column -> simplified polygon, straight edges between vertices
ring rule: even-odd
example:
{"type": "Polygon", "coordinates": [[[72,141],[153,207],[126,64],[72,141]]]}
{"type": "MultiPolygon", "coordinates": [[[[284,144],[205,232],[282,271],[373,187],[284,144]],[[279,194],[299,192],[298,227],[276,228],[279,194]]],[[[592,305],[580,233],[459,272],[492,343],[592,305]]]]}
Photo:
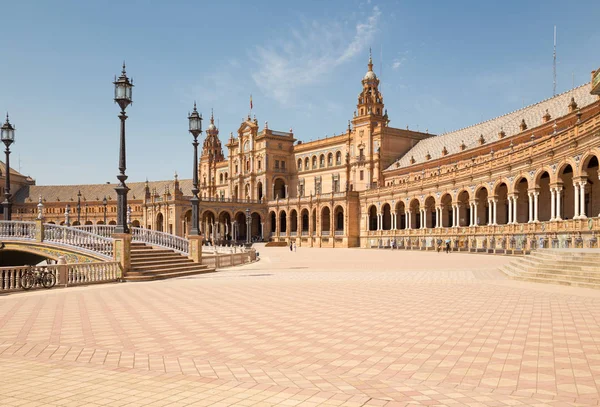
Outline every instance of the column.
{"type": "Polygon", "coordinates": [[[532,192],[528,192],[528,223],[532,223],[533,221],[533,194],[532,192]]]}
{"type": "Polygon", "coordinates": [[[382,216],[379,212],[377,215],[377,231],[382,230],[382,216]]]}
{"type": "Polygon", "coordinates": [[[478,201],[474,201],[473,204],[473,224],[474,226],[478,226],[478,201]]]}
{"type": "Polygon", "coordinates": [[[507,224],[511,224],[512,222],[512,212],[513,214],[512,207],[512,200],[510,196],[507,197],[508,207],[508,217],[507,224]]]}
{"type": "Polygon", "coordinates": [[[493,225],[497,225],[497,205],[498,201],[497,199],[493,199],[493,225]]]}
{"type": "Polygon", "coordinates": [[[582,181],[580,181],[580,201],[579,199],[580,205],[579,216],[582,220],[583,219],[587,217],[585,211],[585,186],[587,183],[586,179],[582,181]]]}
{"type": "Polygon", "coordinates": [[[412,227],[412,214],[410,210],[409,209],[406,213],[406,229],[411,229],[412,227]]]}
{"type": "Polygon", "coordinates": [[[556,209],[555,188],[550,187],[551,199],[551,214],[550,221],[552,221],[556,220],[556,209]]]}
{"type": "Polygon", "coordinates": [[[426,227],[426,213],[425,209],[420,209],[420,229],[425,229],[426,227]]]}
{"type": "Polygon", "coordinates": [[[537,191],[536,190],[533,194],[534,202],[533,206],[534,214],[534,222],[539,222],[538,214],[539,202],[538,203],[539,196],[539,192],[537,191]]]}
{"type": "Polygon", "coordinates": [[[261,240],[264,240],[264,222],[261,222],[261,240]]]}
{"type": "Polygon", "coordinates": [[[574,191],[574,214],[573,219],[578,219],[579,217],[579,211],[580,207],[579,203],[580,193],[579,182],[577,181],[573,181],[574,191]]]}
{"type": "Polygon", "coordinates": [[[561,196],[562,186],[560,186],[556,188],[556,220],[562,220],[561,215],[560,217],[561,209],[561,196]]]}
{"type": "Polygon", "coordinates": [[[392,230],[396,230],[397,228],[397,214],[392,212],[391,214],[391,218],[392,226],[391,225],[392,230]]]}
{"type": "Polygon", "coordinates": [[[459,227],[460,225],[460,221],[459,217],[460,213],[460,209],[458,204],[454,204],[454,227],[459,227]]]}
{"type": "Polygon", "coordinates": [[[517,205],[518,201],[518,195],[514,195],[513,198],[513,223],[516,224],[518,223],[518,212],[517,214],[518,207],[517,205]]]}
{"type": "Polygon", "coordinates": [[[493,201],[490,199],[488,199],[488,225],[493,225],[493,201]]]}

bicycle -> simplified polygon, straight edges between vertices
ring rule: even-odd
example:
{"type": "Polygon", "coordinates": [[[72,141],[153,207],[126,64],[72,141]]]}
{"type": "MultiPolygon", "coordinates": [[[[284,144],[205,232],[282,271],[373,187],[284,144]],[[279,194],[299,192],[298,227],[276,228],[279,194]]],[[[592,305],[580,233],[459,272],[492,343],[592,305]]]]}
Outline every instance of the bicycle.
{"type": "Polygon", "coordinates": [[[40,283],[45,288],[49,289],[55,286],[57,280],[55,275],[49,271],[29,268],[21,277],[20,282],[21,287],[25,290],[31,289],[36,283],[40,283]]]}

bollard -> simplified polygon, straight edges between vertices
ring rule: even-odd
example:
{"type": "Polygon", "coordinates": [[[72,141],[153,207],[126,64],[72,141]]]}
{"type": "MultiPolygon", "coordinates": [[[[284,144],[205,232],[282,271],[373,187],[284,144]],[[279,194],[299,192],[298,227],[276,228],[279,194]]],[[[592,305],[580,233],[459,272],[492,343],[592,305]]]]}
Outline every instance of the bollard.
{"type": "Polygon", "coordinates": [[[68,278],[67,271],[66,260],[65,256],[59,256],[57,261],[58,269],[58,274],[57,278],[58,280],[57,285],[62,285],[65,287],[69,286],[68,285],[68,278]]]}

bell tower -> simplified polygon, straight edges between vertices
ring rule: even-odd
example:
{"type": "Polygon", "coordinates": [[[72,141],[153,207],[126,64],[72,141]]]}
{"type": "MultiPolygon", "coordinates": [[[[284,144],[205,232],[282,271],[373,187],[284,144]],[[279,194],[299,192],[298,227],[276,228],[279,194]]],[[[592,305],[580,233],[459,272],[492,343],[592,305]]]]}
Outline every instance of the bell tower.
{"type": "Polygon", "coordinates": [[[383,118],[384,114],[384,107],[383,98],[378,88],[380,82],[373,70],[373,65],[371,52],[370,51],[368,66],[368,70],[362,80],[362,84],[363,88],[358,97],[357,110],[357,117],[362,117],[372,115],[378,118],[383,118]]]}

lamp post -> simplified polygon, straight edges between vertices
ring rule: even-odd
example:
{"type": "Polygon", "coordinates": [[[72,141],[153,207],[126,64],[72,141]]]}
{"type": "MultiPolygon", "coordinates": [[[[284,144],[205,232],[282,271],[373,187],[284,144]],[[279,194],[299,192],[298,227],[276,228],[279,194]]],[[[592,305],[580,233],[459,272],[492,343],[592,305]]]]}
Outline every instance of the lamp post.
{"type": "Polygon", "coordinates": [[[5,162],[5,201],[3,202],[4,212],[4,220],[9,221],[11,220],[11,216],[12,204],[10,201],[11,196],[10,189],[10,165],[9,160],[10,150],[10,146],[14,141],[14,128],[9,121],[8,113],[7,112],[6,121],[0,129],[0,138],[6,147],[5,153],[6,157],[5,162]]]}
{"type": "Polygon", "coordinates": [[[251,243],[251,235],[250,237],[251,231],[251,217],[250,210],[248,207],[246,210],[246,243],[249,244],[251,243]]]}
{"type": "Polygon", "coordinates": [[[85,219],[84,223],[87,224],[88,207],[87,201],[84,205],[85,209],[85,219]]]}
{"type": "Polygon", "coordinates": [[[104,215],[104,225],[108,224],[107,223],[107,200],[106,195],[103,199],[104,215]]]}
{"type": "Polygon", "coordinates": [[[78,225],[80,225],[81,209],[81,193],[79,189],[77,196],[78,197],[76,209],[77,213],[77,221],[78,225]]]}
{"type": "Polygon", "coordinates": [[[126,221],[127,199],[127,194],[129,190],[125,183],[127,176],[125,175],[126,165],[125,127],[125,121],[127,117],[125,110],[128,105],[132,103],[132,90],[133,86],[126,74],[125,63],[123,63],[123,69],[120,77],[113,82],[115,86],[115,94],[114,101],[120,106],[121,110],[119,117],[121,122],[120,129],[119,172],[117,178],[121,183],[115,188],[117,195],[117,224],[115,229],[115,233],[129,233],[129,229],[126,221]]]}
{"type": "Polygon", "coordinates": [[[198,143],[197,138],[202,132],[202,116],[197,111],[195,101],[194,104],[194,108],[192,113],[188,116],[189,124],[189,131],[193,137],[194,156],[193,169],[193,186],[192,191],[193,195],[191,199],[192,211],[192,222],[190,230],[190,235],[197,236],[199,235],[199,202],[198,191],[199,193],[198,184],[198,143]]]}
{"type": "Polygon", "coordinates": [[[65,226],[69,227],[70,225],[70,211],[71,209],[69,204],[66,205],[65,214],[65,226]]]}

